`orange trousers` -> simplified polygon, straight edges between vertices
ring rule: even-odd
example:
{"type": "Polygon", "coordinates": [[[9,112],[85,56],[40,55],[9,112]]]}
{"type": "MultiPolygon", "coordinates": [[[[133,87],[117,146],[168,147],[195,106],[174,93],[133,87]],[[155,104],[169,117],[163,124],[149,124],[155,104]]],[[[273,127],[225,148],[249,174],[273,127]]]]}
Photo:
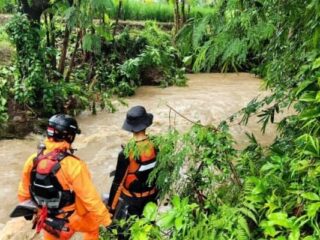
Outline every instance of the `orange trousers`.
{"type": "MultiPolygon", "coordinates": [[[[90,232],[83,233],[83,239],[86,240],[98,240],[99,238],[99,229],[98,231],[92,232],[88,233],[90,232]]],[[[45,230],[44,235],[44,240],[67,240],[69,239],[61,238],[57,238],[54,236],[53,236],[47,232],[45,230]]]]}
{"type": "MultiPolygon", "coordinates": [[[[74,214],[69,217],[69,226],[71,230],[71,231],[84,233],[83,234],[83,239],[86,240],[98,240],[99,238],[99,228],[100,227],[95,224],[95,216],[89,213],[88,213],[83,216],[78,216],[80,215],[74,214]]],[[[49,232],[44,231],[44,240],[59,240],[57,239],[63,240],[67,240],[71,238],[71,236],[68,238],[57,238],[48,233],[49,232]]]]}

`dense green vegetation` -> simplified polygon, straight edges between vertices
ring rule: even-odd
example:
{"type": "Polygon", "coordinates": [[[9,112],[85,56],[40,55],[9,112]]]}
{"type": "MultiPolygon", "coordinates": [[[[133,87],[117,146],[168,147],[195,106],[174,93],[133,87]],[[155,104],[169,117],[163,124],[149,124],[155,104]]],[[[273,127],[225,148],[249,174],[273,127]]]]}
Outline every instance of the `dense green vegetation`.
{"type": "MultiPolygon", "coordinates": [[[[264,1],[218,0],[210,7],[208,14],[193,17],[185,22],[176,17],[178,34],[174,36],[160,29],[153,23],[148,23],[144,30],[121,29],[106,17],[106,12],[117,9],[111,1],[87,1],[71,5],[65,2],[48,7],[41,21],[38,17],[30,14],[26,16],[16,15],[7,27],[7,32],[17,49],[15,67],[5,68],[0,72],[0,121],[6,121],[9,107],[14,106],[40,116],[45,116],[58,111],[78,111],[89,105],[94,109],[97,102],[103,107],[110,106],[110,95],[124,96],[133,94],[136,87],[146,83],[166,85],[183,83],[184,65],[194,72],[209,71],[251,71],[261,76],[271,95],[261,99],[254,99],[243,109],[216,127],[196,124],[187,133],[180,133],[173,129],[155,140],[159,148],[158,166],[154,174],[162,197],[169,199],[170,208],[163,209],[151,204],[146,207],[143,219],[131,219],[129,232],[132,239],[239,239],[315,240],[320,238],[319,214],[320,204],[320,142],[320,4],[318,0],[295,1],[268,0],[264,1]],[[262,147],[253,135],[247,134],[252,143],[242,151],[234,149],[234,142],[228,130],[229,123],[238,119],[244,125],[253,114],[260,116],[262,131],[266,131],[269,124],[274,123],[275,115],[289,107],[294,108],[296,114],[284,117],[277,123],[279,131],[276,139],[270,146],[262,147]]],[[[115,237],[116,231],[103,231],[102,238],[115,237]]]]}
{"type": "MultiPolygon", "coordinates": [[[[273,93],[261,100],[253,99],[246,108],[235,114],[217,127],[196,125],[186,133],[179,133],[174,130],[157,138],[159,148],[158,167],[154,175],[162,195],[170,199],[170,209],[164,210],[153,204],[146,206],[143,219],[133,219],[129,233],[132,239],[238,239],[316,240],[320,238],[319,224],[320,192],[319,184],[320,176],[320,142],[320,100],[320,5],[318,1],[282,1],[276,0],[262,1],[221,0],[215,2],[215,14],[190,21],[178,34],[178,45],[188,64],[195,71],[219,71],[251,70],[263,77],[266,85],[273,93]],[[228,123],[242,116],[241,124],[246,124],[251,115],[255,114],[260,117],[261,127],[264,132],[270,123],[274,123],[275,115],[290,106],[295,109],[297,114],[285,117],[277,123],[279,131],[276,139],[270,146],[262,147],[253,135],[247,134],[252,143],[241,151],[235,150],[232,138],[228,131],[228,123]]],[[[104,235],[113,235],[109,232],[104,235]]]]}
{"type": "Polygon", "coordinates": [[[0,0],[0,13],[14,13],[17,9],[17,5],[15,0],[0,0]]]}
{"type": "Polygon", "coordinates": [[[113,8],[112,1],[95,2],[87,1],[71,5],[67,2],[48,5],[43,15],[37,15],[36,6],[24,15],[17,13],[6,26],[4,36],[10,39],[11,43],[16,46],[16,55],[14,67],[3,67],[0,72],[1,88],[1,123],[5,123],[7,119],[11,119],[18,113],[24,112],[29,117],[45,117],[57,112],[67,112],[71,114],[75,114],[89,107],[94,114],[98,105],[100,109],[107,108],[114,112],[112,101],[113,96],[123,97],[134,94],[135,87],[142,85],[153,85],[168,86],[173,84],[184,85],[185,81],[183,64],[179,52],[172,44],[171,36],[159,28],[153,23],[146,23],[145,28],[141,30],[127,28],[123,29],[111,22],[105,15],[107,9],[113,8]],[[87,11],[89,5],[91,10],[87,11]]]}

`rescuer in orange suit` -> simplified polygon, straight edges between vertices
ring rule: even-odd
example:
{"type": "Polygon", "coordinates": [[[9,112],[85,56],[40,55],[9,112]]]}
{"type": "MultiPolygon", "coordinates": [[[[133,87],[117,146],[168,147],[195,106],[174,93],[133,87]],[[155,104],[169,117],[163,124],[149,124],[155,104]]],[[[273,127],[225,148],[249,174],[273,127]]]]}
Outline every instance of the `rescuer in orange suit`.
{"type": "Polygon", "coordinates": [[[147,113],[143,106],[136,106],[131,108],[128,112],[122,128],[127,131],[133,133],[133,139],[137,149],[136,154],[134,149],[131,149],[129,144],[129,156],[125,155],[123,149],[119,154],[114,179],[110,191],[108,203],[110,210],[115,213],[114,219],[126,218],[131,215],[141,216],[142,213],[145,206],[148,202],[156,202],[158,192],[154,183],[149,183],[148,180],[150,174],[156,165],[156,158],[157,152],[153,143],[146,134],[146,129],[153,123],[153,116],[151,113],[147,113]],[[122,204],[119,204],[119,200],[121,200],[122,204]]]}
{"type": "Polygon", "coordinates": [[[39,210],[34,222],[38,234],[43,228],[44,232],[44,239],[70,239],[75,232],[82,232],[85,240],[94,240],[99,239],[99,226],[107,226],[111,224],[111,217],[106,207],[102,201],[92,181],[87,165],[82,161],[73,155],[71,145],[75,138],[75,135],[80,133],[76,120],[67,115],[62,114],[58,114],[50,117],[47,132],[47,138],[45,141],[45,146],[39,149],[37,154],[33,154],[26,162],[23,170],[22,179],[19,185],[18,197],[20,202],[31,200],[36,204],[39,210]]]}

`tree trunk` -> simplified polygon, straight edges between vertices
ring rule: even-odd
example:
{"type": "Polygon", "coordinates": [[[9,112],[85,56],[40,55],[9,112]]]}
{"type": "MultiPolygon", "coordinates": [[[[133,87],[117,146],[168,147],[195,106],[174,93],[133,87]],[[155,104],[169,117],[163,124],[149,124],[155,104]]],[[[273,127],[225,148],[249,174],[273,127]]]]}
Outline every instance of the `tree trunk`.
{"type": "Polygon", "coordinates": [[[179,30],[180,26],[180,19],[179,4],[179,0],[175,0],[174,5],[174,15],[175,29],[175,33],[176,35],[179,30]]]}
{"type": "MultiPolygon", "coordinates": [[[[54,55],[53,51],[49,51],[45,54],[47,54],[47,58],[48,58],[51,65],[51,69],[47,68],[46,69],[46,73],[47,75],[49,80],[55,80],[56,77],[53,70],[57,69],[56,68],[56,62],[55,57],[56,59],[55,53],[54,55]]],[[[46,29],[46,42],[47,48],[52,48],[52,44],[50,31],[51,31],[50,23],[48,20],[49,17],[48,14],[45,14],[44,17],[44,21],[46,29]]]]}
{"type": "Polygon", "coordinates": [[[58,70],[61,74],[62,76],[64,72],[66,59],[67,51],[69,43],[70,31],[67,25],[66,24],[64,36],[62,49],[61,54],[58,70]]]}
{"type": "Polygon", "coordinates": [[[50,29],[49,25],[48,18],[47,14],[44,15],[44,20],[46,28],[46,37],[47,47],[50,47],[51,46],[50,35],[50,29]]]}
{"type": "Polygon", "coordinates": [[[118,25],[120,16],[123,3],[122,0],[119,0],[119,4],[117,12],[116,20],[115,25],[113,31],[113,42],[116,34],[116,32],[118,25]]]}
{"type": "Polygon", "coordinates": [[[181,20],[181,24],[180,28],[186,21],[186,13],[185,4],[185,0],[181,0],[181,15],[182,15],[181,20]]]}
{"type": "MultiPolygon", "coordinates": [[[[55,27],[54,23],[53,18],[54,17],[52,13],[50,13],[49,16],[50,32],[50,40],[51,38],[50,44],[50,46],[53,50],[56,46],[56,42],[55,27]]],[[[51,65],[53,70],[55,70],[57,69],[57,65],[56,54],[53,54],[52,58],[50,59],[51,61],[51,65]]]]}
{"type": "Polygon", "coordinates": [[[40,19],[42,14],[46,9],[50,7],[50,1],[48,0],[35,0],[31,1],[27,0],[20,0],[21,9],[22,13],[26,14],[30,20],[30,21],[34,22],[38,24],[40,23],[40,19]]]}
{"type": "Polygon", "coordinates": [[[79,30],[76,41],[74,50],[72,56],[68,71],[66,75],[66,78],[65,78],[67,82],[69,81],[74,65],[76,54],[80,44],[80,41],[82,37],[82,32],[83,31],[79,30]]]}
{"type": "Polygon", "coordinates": [[[91,53],[89,67],[89,71],[87,77],[87,83],[90,83],[94,72],[94,57],[93,53],[91,53]]]}

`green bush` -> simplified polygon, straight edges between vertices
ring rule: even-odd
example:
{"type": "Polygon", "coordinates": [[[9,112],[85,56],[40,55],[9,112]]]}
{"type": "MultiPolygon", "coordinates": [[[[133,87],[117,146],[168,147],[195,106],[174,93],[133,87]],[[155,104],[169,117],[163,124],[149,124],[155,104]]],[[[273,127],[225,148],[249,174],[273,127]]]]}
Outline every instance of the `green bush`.
{"type": "Polygon", "coordinates": [[[251,143],[242,151],[234,149],[233,140],[229,133],[226,122],[221,123],[219,127],[195,125],[187,133],[180,133],[174,130],[155,138],[159,152],[157,159],[158,165],[151,177],[155,179],[161,195],[171,200],[168,210],[159,209],[154,205],[146,206],[143,218],[130,221],[130,239],[242,239],[315,240],[320,238],[319,214],[320,210],[320,190],[319,186],[320,172],[320,97],[320,40],[319,33],[320,6],[317,1],[254,1],[223,0],[215,2],[216,14],[193,20],[181,31],[178,41],[182,54],[192,59],[194,70],[221,70],[225,71],[250,69],[261,75],[272,93],[261,100],[254,99],[243,109],[229,118],[231,122],[240,116],[244,125],[253,114],[258,115],[264,132],[269,123],[276,123],[275,115],[290,106],[294,108],[295,113],[278,121],[278,133],[274,142],[266,147],[262,147],[253,135],[248,134],[251,143]]]}
{"type": "Polygon", "coordinates": [[[15,13],[17,9],[17,4],[15,0],[0,0],[0,13],[15,13]]]}
{"type": "Polygon", "coordinates": [[[68,83],[63,80],[52,80],[47,73],[51,73],[51,69],[46,70],[46,67],[50,65],[45,57],[49,49],[39,43],[39,29],[32,26],[25,15],[16,14],[7,25],[6,29],[11,41],[17,46],[16,65],[12,90],[12,94],[15,102],[21,107],[21,110],[30,109],[34,109],[36,113],[42,116],[49,116],[58,112],[68,112],[74,114],[84,109],[89,105],[88,101],[89,97],[85,90],[81,81],[73,81],[68,83]]]}
{"type": "Polygon", "coordinates": [[[185,85],[186,80],[184,76],[185,71],[178,51],[172,45],[170,35],[161,30],[152,22],[148,22],[142,31],[131,31],[127,28],[120,34],[116,36],[115,44],[110,57],[100,60],[97,70],[97,77],[99,88],[103,88],[112,93],[122,97],[133,95],[136,87],[143,85],[159,85],[163,87],[173,85],[185,85]],[[128,48],[129,45],[133,47],[128,48]]]}
{"type": "Polygon", "coordinates": [[[12,75],[10,69],[2,68],[0,71],[0,126],[5,123],[8,119],[8,115],[7,111],[8,101],[10,95],[9,90],[10,92],[10,86],[9,82],[10,80],[9,75],[12,75]]]}

